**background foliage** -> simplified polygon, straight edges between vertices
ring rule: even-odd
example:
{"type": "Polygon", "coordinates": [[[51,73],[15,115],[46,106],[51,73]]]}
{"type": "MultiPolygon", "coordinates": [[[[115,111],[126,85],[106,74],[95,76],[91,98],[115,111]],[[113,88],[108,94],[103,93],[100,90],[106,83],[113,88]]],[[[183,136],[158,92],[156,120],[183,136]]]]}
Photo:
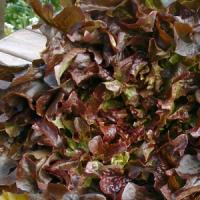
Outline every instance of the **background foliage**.
{"type": "MultiPolygon", "coordinates": [[[[38,18],[37,17],[32,10],[27,4],[25,1],[26,0],[8,0],[7,2],[6,13],[5,17],[7,29],[12,29],[9,31],[16,30],[21,29],[35,22],[37,22],[38,18]]],[[[52,3],[54,6],[56,11],[60,9],[59,0],[41,0],[45,3],[52,3]]]]}

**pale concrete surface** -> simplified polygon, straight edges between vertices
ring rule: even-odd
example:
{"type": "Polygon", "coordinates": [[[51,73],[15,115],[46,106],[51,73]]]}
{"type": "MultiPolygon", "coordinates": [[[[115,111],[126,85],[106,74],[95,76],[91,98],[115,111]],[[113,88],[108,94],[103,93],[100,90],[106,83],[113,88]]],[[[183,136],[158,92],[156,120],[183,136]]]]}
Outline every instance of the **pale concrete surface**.
{"type": "Polygon", "coordinates": [[[19,65],[30,64],[33,60],[41,58],[40,57],[40,53],[45,49],[46,41],[46,37],[42,35],[39,31],[31,30],[30,31],[30,28],[26,29],[20,30],[0,40],[0,64],[4,64],[10,66],[19,65]]]}
{"type": "Polygon", "coordinates": [[[0,65],[15,66],[23,66],[27,64],[29,64],[32,62],[19,58],[20,57],[16,57],[12,55],[6,53],[0,52],[0,65]]]}

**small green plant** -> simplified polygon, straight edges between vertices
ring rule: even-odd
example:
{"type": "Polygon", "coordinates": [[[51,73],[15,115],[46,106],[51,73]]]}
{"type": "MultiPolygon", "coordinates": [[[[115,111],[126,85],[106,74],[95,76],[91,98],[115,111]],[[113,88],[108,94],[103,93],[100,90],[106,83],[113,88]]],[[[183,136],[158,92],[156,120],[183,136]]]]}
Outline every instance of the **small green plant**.
{"type": "Polygon", "coordinates": [[[35,20],[38,18],[36,18],[34,13],[30,7],[28,7],[24,0],[10,0],[7,4],[5,17],[5,21],[9,24],[13,25],[14,27],[14,29],[19,29],[23,28],[32,23],[35,18],[35,20]]]}
{"type": "MultiPolygon", "coordinates": [[[[38,18],[33,11],[28,5],[25,0],[9,0],[8,2],[7,0],[7,5],[5,15],[5,19],[6,23],[12,25],[14,28],[14,30],[22,29],[23,28],[38,21],[38,18]]],[[[60,8],[59,0],[42,0],[43,3],[52,3],[56,11],[57,9],[57,12],[60,8]]]]}

